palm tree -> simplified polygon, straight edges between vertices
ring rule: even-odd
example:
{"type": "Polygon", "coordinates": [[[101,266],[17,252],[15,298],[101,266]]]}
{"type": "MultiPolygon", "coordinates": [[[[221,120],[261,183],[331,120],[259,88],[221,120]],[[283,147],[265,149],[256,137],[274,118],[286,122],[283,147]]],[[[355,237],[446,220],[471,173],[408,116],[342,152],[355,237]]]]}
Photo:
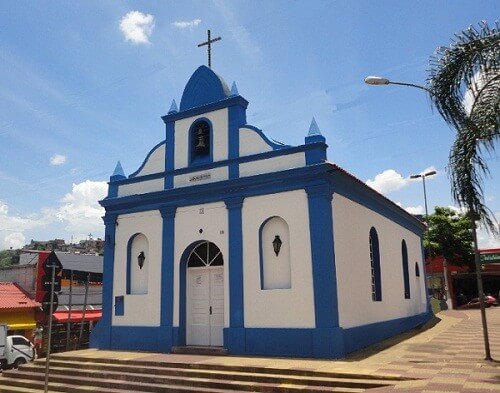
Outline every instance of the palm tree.
{"type": "Polygon", "coordinates": [[[455,36],[450,47],[439,47],[431,60],[430,76],[426,83],[431,99],[446,122],[457,130],[457,136],[451,150],[449,166],[453,197],[460,207],[466,208],[474,220],[480,220],[488,230],[498,234],[495,218],[485,204],[482,185],[484,177],[489,174],[487,163],[483,156],[485,152],[492,153],[495,149],[495,144],[500,138],[500,27],[497,21],[492,29],[484,21],[479,24],[479,28],[471,27],[455,36]]]}

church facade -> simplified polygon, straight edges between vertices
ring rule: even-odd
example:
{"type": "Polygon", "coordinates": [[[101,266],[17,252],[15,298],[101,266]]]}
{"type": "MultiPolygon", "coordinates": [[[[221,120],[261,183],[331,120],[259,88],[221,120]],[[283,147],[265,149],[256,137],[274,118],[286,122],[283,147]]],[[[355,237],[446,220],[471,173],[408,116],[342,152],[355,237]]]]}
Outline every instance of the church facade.
{"type": "Polygon", "coordinates": [[[326,160],[327,145],[314,119],[302,146],[290,146],[271,140],[259,129],[246,123],[247,101],[238,93],[235,83],[230,90],[225,82],[208,67],[201,66],[192,75],[185,88],[178,108],[174,101],[168,114],[162,117],[166,127],[166,138],[148,153],[140,169],[126,177],[119,163],[110,179],[108,196],[101,202],[105,209],[105,232],[103,316],[92,332],[90,345],[97,348],[170,352],[175,346],[206,346],[226,348],[230,354],[330,358],[340,358],[348,353],[424,323],[430,318],[424,273],[422,239],[424,227],[420,221],[336,165],[326,160]]]}

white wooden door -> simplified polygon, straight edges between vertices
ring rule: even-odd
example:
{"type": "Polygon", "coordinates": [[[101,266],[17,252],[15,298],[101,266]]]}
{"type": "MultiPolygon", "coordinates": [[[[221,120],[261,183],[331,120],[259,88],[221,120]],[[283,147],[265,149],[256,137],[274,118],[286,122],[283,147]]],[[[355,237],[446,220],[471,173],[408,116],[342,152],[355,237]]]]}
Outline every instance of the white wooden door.
{"type": "Polygon", "coordinates": [[[210,271],[210,307],[209,311],[210,315],[210,346],[223,346],[224,309],[224,286],[223,267],[209,267],[210,271]]]}
{"type": "Polygon", "coordinates": [[[188,276],[187,325],[186,334],[186,345],[212,346],[223,346],[224,308],[224,288],[223,267],[212,267],[188,268],[188,276]]]}

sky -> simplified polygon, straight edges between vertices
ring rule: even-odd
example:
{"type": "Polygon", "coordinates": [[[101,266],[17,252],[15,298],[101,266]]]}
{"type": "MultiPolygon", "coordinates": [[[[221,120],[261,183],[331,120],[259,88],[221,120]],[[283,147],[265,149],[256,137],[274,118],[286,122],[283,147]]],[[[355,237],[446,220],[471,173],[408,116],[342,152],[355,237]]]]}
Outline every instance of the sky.
{"type": "MultiPolygon", "coordinates": [[[[328,158],[412,213],[424,213],[422,182],[410,180],[408,176],[435,168],[437,175],[427,179],[428,206],[454,206],[446,167],[455,132],[440,117],[423,90],[398,86],[368,86],[363,81],[367,75],[379,75],[397,81],[425,84],[430,58],[438,46],[448,46],[454,34],[484,19],[492,25],[498,16],[498,1],[286,1],[120,1],[41,2],[8,0],[0,2],[0,216],[0,248],[18,247],[31,240],[63,239],[78,241],[90,235],[103,237],[102,210],[97,201],[106,196],[108,179],[119,159],[128,175],[136,171],[151,148],[166,137],[161,116],[166,114],[173,98],[179,103],[186,82],[197,67],[207,61],[206,49],[196,45],[206,40],[207,29],[223,39],[213,45],[212,68],[230,84],[235,80],[240,94],[248,100],[247,122],[260,128],[271,138],[293,145],[302,144],[313,116],[329,144],[328,158]]],[[[491,173],[483,185],[488,206],[500,220],[500,160],[497,153],[487,158],[491,173]]],[[[500,247],[500,240],[480,231],[480,247],[500,247]]]]}

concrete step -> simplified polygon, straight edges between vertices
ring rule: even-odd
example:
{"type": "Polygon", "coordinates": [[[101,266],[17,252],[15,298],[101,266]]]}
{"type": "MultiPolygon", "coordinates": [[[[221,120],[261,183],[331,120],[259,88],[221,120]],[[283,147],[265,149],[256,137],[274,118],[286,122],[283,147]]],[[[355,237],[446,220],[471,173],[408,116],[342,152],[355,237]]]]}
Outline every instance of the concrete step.
{"type": "Polygon", "coordinates": [[[172,353],[177,354],[201,355],[218,356],[226,356],[229,354],[227,349],[222,347],[218,347],[196,346],[174,346],[171,350],[172,353]]]}
{"type": "MultiPolygon", "coordinates": [[[[344,387],[362,389],[368,389],[392,385],[391,382],[379,380],[367,380],[352,378],[342,378],[308,377],[271,374],[258,374],[242,372],[232,372],[213,370],[194,370],[174,368],[157,368],[137,366],[106,365],[95,363],[89,363],[85,364],[53,361],[50,368],[51,375],[71,375],[89,378],[114,379],[124,379],[135,382],[183,384],[187,380],[196,379],[230,382],[233,384],[237,381],[270,384],[283,384],[302,385],[312,387],[344,387]]],[[[25,370],[44,372],[44,364],[35,364],[25,370]]]]}
{"type": "MultiPolygon", "coordinates": [[[[89,376],[59,375],[51,373],[49,380],[55,391],[78,393],[92,391],[116,393],[120,391],[129,392],[152,392],[156,393],[177,392],[222,392],[247,391],[269,393],[279,392],[286,393],[308,392],[313,393],[336,392],[341,393],[355,393],[364,391],[364,389],[340,388],[325,387],[321,386],[315,387],[310,387],[303,385],[261,383],[240,381],[232,381],[222,382],[199,378],[188,379],[184,378],[174,379],[155,379],[155,383],[130,381],[127,374],[108,376],[108,378],[95,377],[91,372],[89,376]]],[[[23,369],[6,372],[4,376],[7,380],[2,379],[2,387],[8,384],[20,387],[37,388],[43,387],[44,377],[43,372],[37,372],[30,367],[24,367],[23,369]]]]}
{"type": "Polygon", "coordinates": [[[254,373],[273,374],[302,376],[306,377],[309,376],[331,378],[353,378],[371,380],[373,379],[385,381],[405,381],[410,379],[394,376],[374,375],[354,373],[329,372],[312,370],[266,367],[239,365],[233,365],[205,363],[174,362],[142,360],[129,360],[106,358],[89,358],[81,356],[72,356],[55,354],[50,359],[66,362],[77,362],[83,364],[90,363],[109,364],[139,367],[140,366],[160,368],[174,368],[204,370],[212,370],[254,373]]]}
{"type": "MultiPolygon", "coordinates": [[[[174,386],[161,386],[161,390],[152,390],[120,389],[104,388],[100,386],[85,385],[81,386],[77,384],[59,383],[49,381],[49,392],[82,393],[141,393],[155,391],[153,392],[184,393],[193,393],[197,392],[204,393],[236,393],[241,391],[235,390],[223,390],[198,388],[194,389],[190,387],[174,386]]],[[[0,377],[0,393],[40,393],[44,392],[44,380],[34,380],[18,378],[6,379],[5,380],[0,377]]]]}

